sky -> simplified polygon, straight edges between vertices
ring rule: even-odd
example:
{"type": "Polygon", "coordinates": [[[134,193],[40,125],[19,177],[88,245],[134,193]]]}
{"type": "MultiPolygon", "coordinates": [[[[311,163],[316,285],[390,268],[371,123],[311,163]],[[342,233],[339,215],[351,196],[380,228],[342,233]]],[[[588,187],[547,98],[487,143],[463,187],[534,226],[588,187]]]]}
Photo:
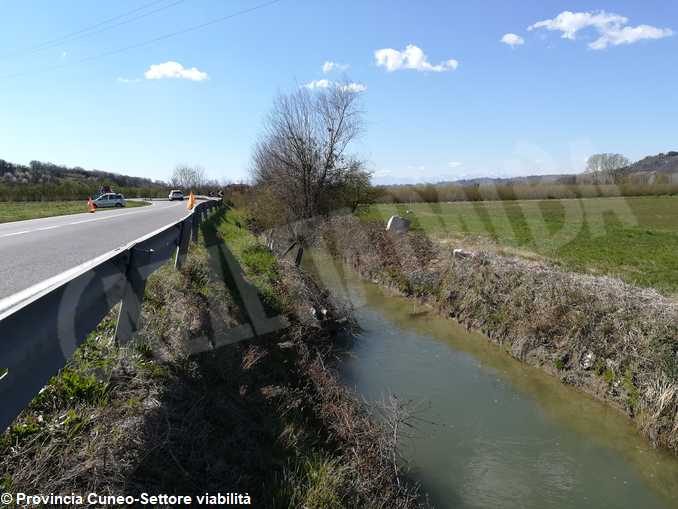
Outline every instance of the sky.
{"type": "Polygon", "coordinates": [[[360,96],[367,129],[352,150],[366,161],[376,183],[432,182],[486,176],[498,177],[583,171],[587,156],[597,152],[620,152],[633,160],[678,148],[678,1],[467,1],[305,0],[136,0],[100,1],[0,0],[0,159],[27,164],[31,159],[167,180],[175,164],[201,164],[212,178],[233,181],[247,180],[251,151],[276,95],[307,86],[311,90],[348,82],[360,96]]]}

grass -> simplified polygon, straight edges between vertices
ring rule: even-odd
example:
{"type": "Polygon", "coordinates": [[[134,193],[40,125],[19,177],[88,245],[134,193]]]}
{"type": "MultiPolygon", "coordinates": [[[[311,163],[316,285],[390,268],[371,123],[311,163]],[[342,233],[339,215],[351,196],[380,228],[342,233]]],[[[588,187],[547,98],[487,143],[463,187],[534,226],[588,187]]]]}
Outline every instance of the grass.
{"type": "Polygon", "coordinates": [[[276,495],[277,499],[285,500],[288,508],[305,507],[311,509],[329,509],[346,507],[340,495],[342,485],[345,481],[345,470],[337,459],[324,456],[316,453],[302,461],[296,461],[294,465],[289,465],[283,472],[284,478],[276,495]]]}
{"type": "MultiPolygon", "coordinates": [[[[87,201],[46,201],[44,202],[0,202],[0,223],[33,219],[48,217],[81,213],[87,212],[87,201]]],[[[127,201],[127,208],[145,206],[149,203],[140,201],[127,201]]],[[[101,209],[96,212],[108,212],[110,209],[101,209]]],[[[110,211],[118,210],[114,208],[110,211]]]]}
{"type": "Polygon", "coordinates": [[[257,288],[265,303],[278,311],[285,306],[281,301],[282,297],[276,289],[280,276],[276,259],[272,252],[260,243],[246,227],[247,219],[245,212],[237,209],[231,209],[226,213],[220,212],[223,216],[218,216],[222,219],[214,222],[221,237],[240,264],[245,275],[257,288]]]}
{"type": "MultiPolygon", "coordinates": [[[[99,408],[107,404],[107,383],[101,379],[105,365],[111,367],[114,360],[111,354],[114,348],[111,341],[101,341],[102,336],[111,336],[115,326],[111,314],[89,336],[66,367],[53,377],[22,414],[0,438],[0,456],[9,455],[9,448],[26,446],[36,437],[46,440],[59,430],[72,434],[81,430],[88,423],[77,411],[84,407],[99,408]]],[[[8,472],[0,470],[0,475],[7,479],[11,479],[8,472]]]]}
{"type": "Polygon", "coordinates": [[[567,270],[611,275],[641,287],[653,287],[666,294],[678,292],[678,224],[675,212],[678,208],[678,197],[670,196],[654,197],[646,196],[625,198],[595,198],[552,200],[529,200],[477,202],[391,204],[372,205],[359,211],[359,217],[364,220],[387,220],[390,215],[398,214],[411,218],[413,230],[421,230],[434,238],[489,241],[514,251],[535,253],[557,263],[567,270]]]}

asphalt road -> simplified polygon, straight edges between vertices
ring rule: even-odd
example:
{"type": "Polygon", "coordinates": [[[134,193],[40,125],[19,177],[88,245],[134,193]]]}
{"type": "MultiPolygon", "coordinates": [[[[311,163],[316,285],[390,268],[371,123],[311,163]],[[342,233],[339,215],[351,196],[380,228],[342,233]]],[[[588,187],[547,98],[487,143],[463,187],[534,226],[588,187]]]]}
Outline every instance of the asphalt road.
{"type": "Polygon", "coordinates": [[[110,251],[182,218],[188,213],[185,202],[174,202],[158,201],[149,206],[128,209],[102,210],[95,212],[21,221],[0,224],[0,300],[110,251]]]}

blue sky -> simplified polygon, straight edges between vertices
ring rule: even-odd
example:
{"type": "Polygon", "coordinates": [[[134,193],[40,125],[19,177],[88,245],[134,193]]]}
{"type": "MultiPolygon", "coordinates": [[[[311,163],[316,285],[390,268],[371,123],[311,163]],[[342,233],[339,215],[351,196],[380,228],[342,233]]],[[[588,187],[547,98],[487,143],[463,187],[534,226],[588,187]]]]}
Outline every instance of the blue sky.
{"type": "Polygon", "coordinates": [[[620,152],[633,159],[678,148],[678,64],[678,1],[565,2],[537,0],[466,2],[434,1],[340,1],[285,0],[201,29],[109,55],[105,54],[246,9],[266,1],[159,0],[138,11],[75,37],[35,49],[39,45],[149,4],[151,0],[90,1],[0,0],[0,158],[24,164],[33,159],[165,179],[177,163],[201,164],[213,178],[239,180],[247,178],[250,151],[275,95],[315,81],[347,79],[360,85],[367,130],[355,150],[367,160],[377,182],[433,181],[478,176],[501,176],[580,171],[589,153],[620,152]],[[330,61],[350,67],[323,73],[323,63],[330,61]],[[107,27],[141,15],[147,16],[112,28],[107,27]]]}

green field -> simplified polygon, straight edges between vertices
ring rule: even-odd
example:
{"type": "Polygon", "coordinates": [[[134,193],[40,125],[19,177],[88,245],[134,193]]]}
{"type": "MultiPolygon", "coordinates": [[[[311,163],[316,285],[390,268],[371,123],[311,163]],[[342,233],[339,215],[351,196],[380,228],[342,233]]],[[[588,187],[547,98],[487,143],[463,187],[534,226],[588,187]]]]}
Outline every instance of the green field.
{"type": "MultiPolygon", "coordinates": [[[[71,214],[87,212],[87,201],[54,201],[52,202],[0,202],[0,223],[71,214]]],[[[147,202],[135,201],[127,201],[127,208],[149,205],[147,202]]],[[[115,213],[116,209],[100,209],[95,213],[115,213]]]]}
{"type": "Polygon", "coordinates": [[[616,276],[636,285],[655,288],[666,294],[678,293],[678,196],[659,197],[597,198],[585,199],[436,203],[392,204],[373,205],[358,212],[361,219],[386,219],[394,213],[411,218],[413,229],[423,230],[435,239],[463,239],[472,244],[490,242],[510,251],[526,254],[534,253],[553,261],[569,270],[616,276]]]}

